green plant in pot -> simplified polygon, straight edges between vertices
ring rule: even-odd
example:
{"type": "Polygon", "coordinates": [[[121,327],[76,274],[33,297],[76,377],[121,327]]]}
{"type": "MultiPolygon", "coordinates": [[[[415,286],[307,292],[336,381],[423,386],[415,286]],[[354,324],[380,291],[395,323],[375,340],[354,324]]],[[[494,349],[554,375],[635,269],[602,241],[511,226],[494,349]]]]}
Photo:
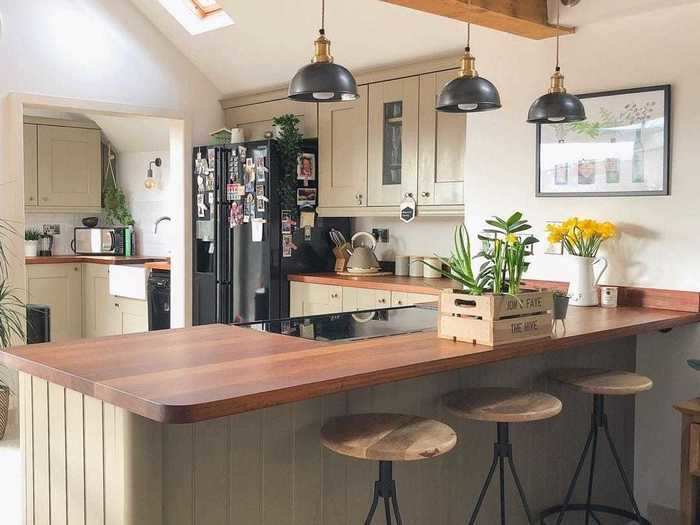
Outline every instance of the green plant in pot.
{"type": "Polygon", "coordinates": [[[25,229],[24,244],[25,256],[30,257],[37,256],[38,252],[39,241],[42,235],[41,231],[35,228],[31,228],[26,230],[25,229]]]}
{"type": "MultiPolygon", "coordinates": [[[[5,248],[5,241],[16,234],[10,223],[0,220],[0,348],[7,348],[16,340],[22,340],[24,336],[25,309],[24,305],[8,282],[9,273],[7,255],[5,248]]],[[[4,437],[8,417],[10,389],[9,380],[3,378],[4,369],[0,366],[0,440],[4,437]]]]}
{"type": "Polygon", "coordinates": [[[553,293],[554,302],[553,313],[554,320],[565,320],[567,315],[570,298],[568,294],[561,290],[554,290],[553,293]]]}
{"type": "Polygon", "coordinates": [[[276,138],[279,150],[282,169],[282,175],[279,189],[281,205],[283,209],[295,212],[297,208],[296,194],[297,184],[297,167],[300,156],[302,152],[302,142],[303,136],[299,131],[298,127],[300,123],[299,118],[292,114],[286,114],[273,118],[273,124],[276,129],[276,138]]]}

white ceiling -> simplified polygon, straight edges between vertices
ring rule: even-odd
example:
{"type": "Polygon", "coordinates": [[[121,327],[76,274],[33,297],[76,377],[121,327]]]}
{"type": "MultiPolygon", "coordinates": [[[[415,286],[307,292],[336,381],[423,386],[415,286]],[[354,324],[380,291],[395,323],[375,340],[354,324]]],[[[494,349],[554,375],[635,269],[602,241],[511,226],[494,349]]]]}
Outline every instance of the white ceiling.
{"type": "MultiPolygon", "coordinates": [[[[234,26],[195,36],[189,35],[156,0],[131,0],[145,16],[191,60],[213,83],[225,95],[253,92],[284,85],[300,66],[310,60],[320,20],[320,0],[218,0],[235,22],[234,26]]],[[[326,31],[332,42],[332,52],[337,62],[357,72],[387,65],[409,62],[460,52],[464,35],[464,23],[392,5],[376,0],[326,0],[326,31]]],[[[561,23],[582,26],[613,17],[626,16],[687,3],[699,3],[700,0],[583,0],[576,8],[562,8],[561,23]]],[[[550,0],[550,13],[555,13],[556,0],[550,0]]]]}

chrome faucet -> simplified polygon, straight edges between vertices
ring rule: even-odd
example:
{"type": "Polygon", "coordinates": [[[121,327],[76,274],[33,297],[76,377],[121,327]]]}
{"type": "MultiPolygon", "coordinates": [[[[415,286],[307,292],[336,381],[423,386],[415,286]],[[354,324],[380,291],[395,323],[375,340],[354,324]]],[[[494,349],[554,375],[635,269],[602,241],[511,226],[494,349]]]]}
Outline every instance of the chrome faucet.
{"type": "Polygon", "coordinates": [[[172,219],[168,216],[162,216],[155,221],[153,233],[155,234],[153,235],[157,235],[158,231],[158,227],[161,222],[166,221],[171,221],[172,219]]]}

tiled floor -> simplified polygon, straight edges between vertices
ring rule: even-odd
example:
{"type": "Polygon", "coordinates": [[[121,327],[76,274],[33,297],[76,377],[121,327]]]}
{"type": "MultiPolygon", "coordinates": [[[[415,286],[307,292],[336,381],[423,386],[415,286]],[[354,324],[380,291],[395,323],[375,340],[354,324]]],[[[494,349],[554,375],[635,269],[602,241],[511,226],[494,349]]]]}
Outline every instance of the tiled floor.
{"type": "Polygon", "coordinates": [[[0,509],[2,509],[2,516],[1,520],[3,525],[20,525],[22,517],[21,506],[21,489],[22,485],[21,464],[17,410],[10,410],[8,426],[4,439],[0,441],[0,509]]]}

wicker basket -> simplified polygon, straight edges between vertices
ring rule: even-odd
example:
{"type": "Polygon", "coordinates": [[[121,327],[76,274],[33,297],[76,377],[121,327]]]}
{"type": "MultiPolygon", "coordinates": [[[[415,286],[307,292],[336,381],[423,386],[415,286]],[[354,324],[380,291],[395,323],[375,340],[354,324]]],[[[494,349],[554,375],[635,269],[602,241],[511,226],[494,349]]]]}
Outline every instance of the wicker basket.
{"type": "Polygon", "coordinates": [[[10,391],[8,387],[0,384],[0,439],[1,441],[4,437],[8,419],[10,391]]]}

